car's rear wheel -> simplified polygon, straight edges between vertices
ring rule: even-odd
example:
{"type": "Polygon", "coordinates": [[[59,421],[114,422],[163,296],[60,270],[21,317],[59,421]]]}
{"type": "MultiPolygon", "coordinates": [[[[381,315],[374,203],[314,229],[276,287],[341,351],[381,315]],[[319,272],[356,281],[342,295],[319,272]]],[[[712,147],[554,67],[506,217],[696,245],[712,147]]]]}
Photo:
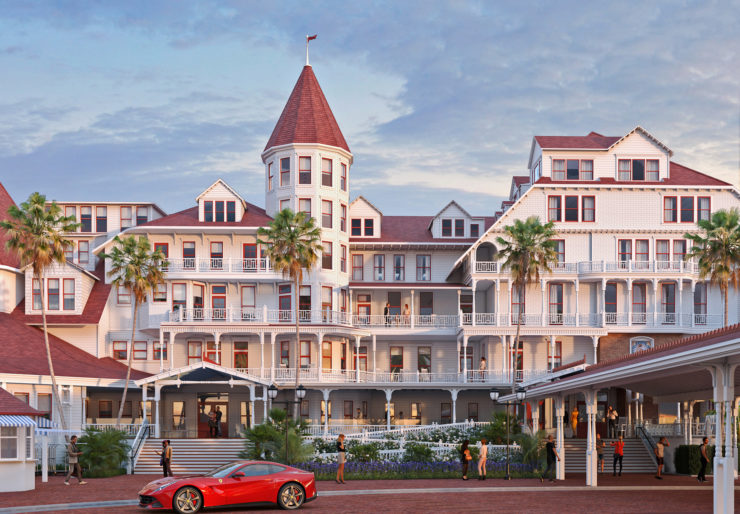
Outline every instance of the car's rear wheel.
{"type": "Polygon", "coordinates": [[[278,504],[282,509],[291,510],[299,508],[305,501],[305,490],[300,484],[292,482],[284,485],[280,488],[278,495],[278,504]]]}
{"type": "Polygon", "coordinates": [[[199,512],[203,506],[203,497],[201,493],[197,488],[191,486],[187,486],[178,490],[175,494],[173,500],[173,509],[179,514],[193,514],[199,512]]]}

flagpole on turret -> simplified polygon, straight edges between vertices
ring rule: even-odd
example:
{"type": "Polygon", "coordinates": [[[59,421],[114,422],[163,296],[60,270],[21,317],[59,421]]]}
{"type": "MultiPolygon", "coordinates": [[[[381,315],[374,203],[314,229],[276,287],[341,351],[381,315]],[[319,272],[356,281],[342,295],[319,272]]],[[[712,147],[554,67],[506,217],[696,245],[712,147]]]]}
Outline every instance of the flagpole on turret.
{"type": "Polygon", "coordinates": [[[316,34],[312,36],[306,35],[306,66],[310,66],[309,59],[309,41],[313,40],[317,38],[316,34]]]}

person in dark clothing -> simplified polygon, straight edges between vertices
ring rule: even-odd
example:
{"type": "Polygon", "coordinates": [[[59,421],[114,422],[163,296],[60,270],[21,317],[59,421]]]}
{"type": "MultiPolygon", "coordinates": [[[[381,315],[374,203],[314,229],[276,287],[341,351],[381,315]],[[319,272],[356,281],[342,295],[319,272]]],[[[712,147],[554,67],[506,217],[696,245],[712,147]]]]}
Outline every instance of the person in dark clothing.
{"type": "Polygon", "coordinates": [[[224,413],[220,410],[220,406],[216,406],[216,437],[221,437],[222,435],[221,421],[223,414],[224,413]]]}
{"type": "Polygon", "coordinates": [[[66,485],[70,485],[69,481],[71,476],[75,474],[80,485],[87,484],[82,478],[81,468],[78,461],[79,456],[81,456],[83,452],[79,451],[76,444],[77,440],[77,436],[73,435],[70,439],[67,450],[69,468],[64,483],[66,485]]]}
{"type": "Polygon", "coordinates": [[[337,439],[336,446],[338,456],[337,460],[338,466],[336,478],[336,482],[341,484],[345,484],[344,477],[344,469],[346,457],[345,458],[346,453],[345,444],[344,445],[345,438],[345,434],[340,434],[337,439]]]}
{"type": "Polygon", "coordinates": [[[390,324],[390,304],[391,303],[387,302],[383,313],[385,322],[385,326],[390,324]]]}
{"type": "Polygon", "coordinates": [[[169,440],[163,440],[162,445],[162,452],[155,452],[156,454],[161,456],[160,463],[163,469],[163,474],[164,478],[173,476],[171,469],[172,450],[169,440]]]}
{"type": "Polygon", "coordinates": [[[469,440],[465,439],[463,442],[460,451],[461,455],[462,469],[462,476],[463,480],[468,480],[467,474],[469,462],[473,459],[472,458],[469,448],[469,440]]]}
{"type": "Polygon", "coordinates": [[[700,483],[706,481],[706,468],[709,460],[707,455],[708,439],[707,437],[704,437],[700,446],[700,469],[698,474],[697,479],[700,483]]]}
{"type": "Polygon", "coordinates": [[[552,434],[549,434],[547,440],[546,447],[546,455],[547,465],[546,469],[543,473],[540,478],[541,482],[544,482],[544,477],[549,476],[550,483],[555,481],[554,476],[555,465],[556,461],[560,461],[559,455],[556,449],[552,434]]]}

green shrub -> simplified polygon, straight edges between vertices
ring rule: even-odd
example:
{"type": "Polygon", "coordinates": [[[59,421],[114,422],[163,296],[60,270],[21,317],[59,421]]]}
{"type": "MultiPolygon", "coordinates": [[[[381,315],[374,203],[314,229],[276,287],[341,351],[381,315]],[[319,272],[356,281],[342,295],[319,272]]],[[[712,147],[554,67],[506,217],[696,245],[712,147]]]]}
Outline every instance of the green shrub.
{"type": "Polygon", "coordinates": [[[289,463],[303,462],[311,458],[314,453],[314,447],[310,444],[304,443],[306,424],[302,419],[297,421],[288,419],[286,411],[279,409],[271,409],[270,418],[264,423],[245,430],[242,435],[245,440],[245,449],[240,453],[240,457],[255,460],[272,460],[287,462],[286,455],[286,422],[288,434],[287,443],[289,463]]]}
{"type": "MultiPolygon", "coordinates": [[[[674,455],[674,462],[677,473],[684,474],[694,475],[698,473],[700,466],[701,453],[699,445],[679,445],[676,449],[674,455]]],[[[713,456],[714,456],[714,446],[707,446],[707,455],[709,458],[709,462],[706,469],[711,473],[713,456]]]]}
{"type": "Polygon", "coordinates": [[[127,436],[125,432],[114,429],[99,430],[88,427],[78,441],[78,449],[83,453],[79,458],[80,466],[85,469],[85,473],[88,477],[97,478],[116,476],[125,473],[125,464],[128,459],[129,447],[127,443],[127,436]]]}
{"type": "MultiPolygon", "coordinates": [[[[507,417],[505,412],[498,411],[493,413],[490,424],[484,427],[481,431],[481,437],[485,437],[491,444],[506,444],[507,436],[507,426],[506,421],[507,417]]],[[[519,419],[515,416],[510,414],[509,419],[509,432],[511,441],[515,440],[515,435],[521,433],[521,428],[519,423],[519,419]]]]}
{"type": "Polygon", "coordinates": [[[431,462],[435,460],[435,455],[432,449],[427,445],[412,442],[405,445],[405,452],[403,458],[404,462],[431,462]]]}
{"type": "Polygon", "coordinates": [[[379,453],[380,449],[380,445],[376,443],[369,443],[365,444],[354,441],[349,442],[346,447],[349,460],[357,462],[370,462],[379,461],[380,457],[379,453]]]}

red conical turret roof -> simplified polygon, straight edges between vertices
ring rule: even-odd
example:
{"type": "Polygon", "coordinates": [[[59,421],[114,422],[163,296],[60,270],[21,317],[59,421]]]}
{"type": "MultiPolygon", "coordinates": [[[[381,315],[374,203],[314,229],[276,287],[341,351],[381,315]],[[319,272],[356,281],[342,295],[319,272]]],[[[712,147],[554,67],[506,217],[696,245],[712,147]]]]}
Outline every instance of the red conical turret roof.
{"type": "Polygon", "coordinates": [[[308,143],[330,145],[350,151],[310,65],[305,65],[280,117],[267,143],[265,150],[276,146],[293,143],[308,143]]]}

